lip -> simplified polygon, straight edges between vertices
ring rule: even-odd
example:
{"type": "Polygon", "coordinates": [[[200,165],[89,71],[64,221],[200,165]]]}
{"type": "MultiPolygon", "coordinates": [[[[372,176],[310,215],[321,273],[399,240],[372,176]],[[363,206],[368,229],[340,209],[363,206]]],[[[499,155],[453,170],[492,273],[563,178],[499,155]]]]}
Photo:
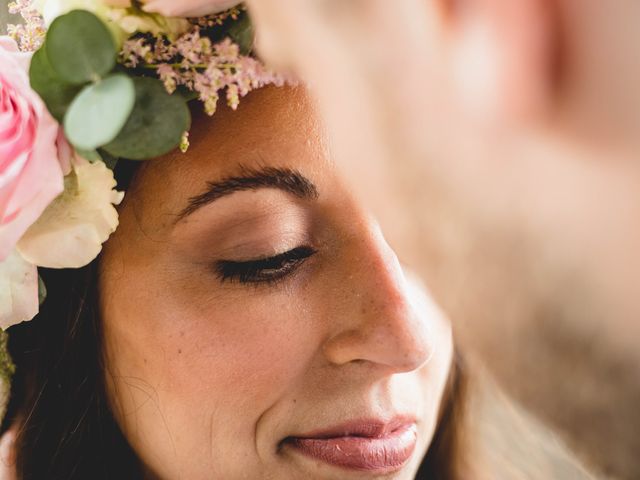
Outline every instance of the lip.
{"type": "Polygon", "coordinates": [[[391,473],[404,467],[414,452],[417,440],[417,426],[415,420],[404,417],[397,417],[391,421],[385,422],[375,419],[360,420],[339,425],[327,429],[287,438],[284,443],[302,454],[313,459],[322,461],[331,465],[351,470],[380,473],[391,473]]]}

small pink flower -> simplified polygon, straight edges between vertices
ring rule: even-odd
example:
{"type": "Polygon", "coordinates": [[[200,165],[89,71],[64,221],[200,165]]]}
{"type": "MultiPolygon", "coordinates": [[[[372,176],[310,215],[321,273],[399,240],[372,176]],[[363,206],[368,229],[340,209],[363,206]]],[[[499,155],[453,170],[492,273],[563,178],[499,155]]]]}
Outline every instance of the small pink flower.
{"type": "Polygon", "coordinates": [[[0,262],[6,258],[29,226],[35,222],[47,206],[63,189],[63,174],[59,160],[57,143],[60,125],[51,117],[40,97],[31,89],[27,72],[30,61],[29,54],[19,52],[17,44],[8,37],[0,37],[0,131],[0,262]]]}

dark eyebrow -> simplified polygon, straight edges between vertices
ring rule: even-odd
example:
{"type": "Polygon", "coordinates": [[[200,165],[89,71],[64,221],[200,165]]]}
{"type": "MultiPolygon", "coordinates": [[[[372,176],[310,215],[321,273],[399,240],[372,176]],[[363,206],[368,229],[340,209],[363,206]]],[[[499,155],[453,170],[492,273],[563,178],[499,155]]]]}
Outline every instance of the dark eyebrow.
{"type": "Polygon", "coordinates": [[[188,204],[177,216],[176,223],[190,214],[222,197],[241,191],[253,191],[264,188],[272,188],[281,190],[302,199],[315,199],[319,196],[317,189],[313,183],[298,171],[286,168],[266,167],[257,169],[242,167],[242,174],[235,176],[231,176],[215,182],[208,182],[206,191],[189,199],[188,204]]]}

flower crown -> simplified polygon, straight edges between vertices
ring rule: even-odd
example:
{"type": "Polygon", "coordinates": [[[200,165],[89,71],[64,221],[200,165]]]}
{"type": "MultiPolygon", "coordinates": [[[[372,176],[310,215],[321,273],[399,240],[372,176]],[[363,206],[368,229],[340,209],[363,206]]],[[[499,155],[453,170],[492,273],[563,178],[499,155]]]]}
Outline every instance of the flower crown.
{"type": "Polygon", "coordinates": [[[117,206],[125,193],[117,191],[112,170],[119,159],[142,160],[157,157],[177,147],[186,151],[191,118],[188,101],[201,101],[207,114],[213,115],[221,94],[234,110],[242,97],[252,90],[269,84],[282,85],[289,80],[269,70],[252,55],[254,31],[244,6],[229,7],[229,0],[192,0],[188,1],[152,0],[146,3],[124,0],[18,0],[9,7],[24,18],[24,24],[9,26],[9,37],[0,37],[0,240],[0,328],[33,319],[47,293],[36,268],[79,268],[91,262],[118,224],[117,206]]]}

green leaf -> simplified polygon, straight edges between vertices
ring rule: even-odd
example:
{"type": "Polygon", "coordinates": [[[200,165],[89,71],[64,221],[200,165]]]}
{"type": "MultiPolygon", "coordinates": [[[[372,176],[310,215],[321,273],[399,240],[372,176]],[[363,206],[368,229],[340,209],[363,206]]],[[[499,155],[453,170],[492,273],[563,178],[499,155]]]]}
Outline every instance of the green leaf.
{"type": "Polygon", "coordinates": [[[197,92],[190,90],[186,87],[182,85],[178,85],[176,88],[175,92],[172,94],[177,94],[183,97],[183,98],[187,103],[198,98],[200,96],[197,92]]]}
{"type": "Polygon", "coordinates": [[[42,279],[40,275],[38,275],[38,293],[39,305],[42,305],[45,300],[47,296],[47,290],[43,280],[42,279]]]}
{"type": "Polygon", "coordinates": [[[52,68],[46,55],[44,48],[41,48],[33,54],[30,66],[29,73],[31,87],[41,96],[52,116],[59,122],[61,122],[68,107],[79,91],[80,87],[68,84],[59,79],[52,68]]]}
{"type": "Polygon", "coordinates": [[[92,81],[96,81],[111,71],[116,63],[117,50],[113,37],[105,24],[96,16],[88,11],[80,10],[75,10],[56,18],[52,23],[47,33],[45,44],[46,54],[53,69],[59,78],[69,83],[79,85],[92,81]]]}
{"type": "Polygon", "coordinates": [[[94,150],[81,150],[76,148],[76,152],[83,158],[87,160],[92,163],[99,162],[103,162],[109,169],[113,170],[117,163],[118,159],[102,149],[94,150]]]}
{"type": "Polygon", "coordinates": [[[119,159],[116,157],[110,154],[103,149],[98,149],[98,153],[101,157],[102,160],[109,169],[114,170],[117,164],[119,159]]]}
{"type": "Polygon", "coordinates": [[[92,163],[94,163],[97,161],[102,161],[102,157],[101,156],[98,152],[97,150],[84,150],[76,148],[76,152],[83,158],[87,160],[92,163]]]}
{"type": "Polygon", "coordinates": [[[255,33],[252,23],[247,13],[243,12],[239,18],[231,24],[228,30],[228,35],[240,48],[241,54],[248,55],[253,49],[255,33]]]}
{"type": "Polygon", "coordinates": [[[84,88],[71,104],[64,118],[64,127],[67,138],[78,150],[94,150],[112,141],[122,129],[130,115],[135,103],[135,89],[133,80],[124,74],[117,73],[109,76],[95,84],[91,84],[84,88]]]}
{"type": "Polygon", "coordinates": [[[104,146],[104,150],[117,157],[133,160],[143,160],[163,155],[179,145],[184,131],[189,129],[191,121],[190,112],[183,97],[168,94],[160,81],[156,79],[139,77],[134,79],[136,94],[136,101],[134,109],[125,126],[115,140],[104,146]]]}

